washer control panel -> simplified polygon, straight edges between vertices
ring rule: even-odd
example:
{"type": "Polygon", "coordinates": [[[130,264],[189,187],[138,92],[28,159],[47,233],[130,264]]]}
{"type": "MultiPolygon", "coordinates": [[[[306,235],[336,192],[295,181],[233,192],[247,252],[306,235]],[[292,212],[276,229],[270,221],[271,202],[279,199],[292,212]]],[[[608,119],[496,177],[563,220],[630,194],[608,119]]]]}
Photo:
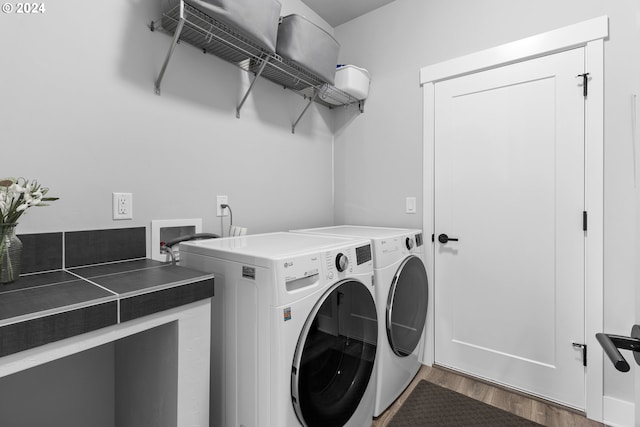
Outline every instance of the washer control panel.
{"type": "Polygon", "coordinates": [[[343,272],[347,269],[349,265],[349,261],[348,257],[344,254],[342,253],[338,253],[338,254],[335,258],[335,265],[338,271],[339,272],[343,272]]]}
{"type": "Polygon", "coordinates": [[[346,274],[366,272],[371,269],[372,261],[372,257],[371,244],[347,248],[337,251],[330,251],[325,254],[327,273],[326,277],[330,280],[340,277],[344,277],[346,274]]]}

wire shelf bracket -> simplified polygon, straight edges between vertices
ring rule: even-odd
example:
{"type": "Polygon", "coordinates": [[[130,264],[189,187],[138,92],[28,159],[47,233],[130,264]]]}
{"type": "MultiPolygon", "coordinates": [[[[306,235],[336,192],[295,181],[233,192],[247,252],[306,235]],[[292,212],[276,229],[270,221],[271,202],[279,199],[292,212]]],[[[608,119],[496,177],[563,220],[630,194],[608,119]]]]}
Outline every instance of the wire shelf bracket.
{"type": "MultiPolygon", "coordinates": [[[[181,2],[179,6],[179,18],[177,26],[170,46],[159,74],[155,82],[155,92],[157,95],[161,95],[161,83],[176,46],[179,42],[182,31],[184,27],[185,22],[184,11],[184,4],[181,2]]],[[[150,26],[151,31],[155,31],[155,26],[153,20],[150,26]]]]}
{"type": "Polygon", "coordinates": [[[310,98],[307,104],[297,119],[293,124],[291,130],[292,130],[292,134],[295,134],[295,129],[297,126],[299,122],[307,111],[313,102],[315,102],[319,94],[319,91],[316,91],[313,97],[310,98]]]}
{"type": "Polygon", "coordinates": [[[236,116],[239,120],[240,114],[241,109],[255,84],[258,79],[262,74],[268,62],[268,58],[263,58],[260,66],[258,71],[253,78],[248,89],[236,109],[236,116]]]}

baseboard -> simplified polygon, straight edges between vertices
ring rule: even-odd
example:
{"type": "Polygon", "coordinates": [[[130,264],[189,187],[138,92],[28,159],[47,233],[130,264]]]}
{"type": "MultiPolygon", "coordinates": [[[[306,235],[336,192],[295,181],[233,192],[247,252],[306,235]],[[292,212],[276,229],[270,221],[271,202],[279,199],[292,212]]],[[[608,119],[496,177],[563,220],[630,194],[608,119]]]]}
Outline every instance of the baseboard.
{"type": "Polygon", "coordinates": [[[613,427],[634,427],[635,411],[635,404],[632,402],[622,400],[606,396],[603,396],[603,420],[606,425],[613,427]]]}

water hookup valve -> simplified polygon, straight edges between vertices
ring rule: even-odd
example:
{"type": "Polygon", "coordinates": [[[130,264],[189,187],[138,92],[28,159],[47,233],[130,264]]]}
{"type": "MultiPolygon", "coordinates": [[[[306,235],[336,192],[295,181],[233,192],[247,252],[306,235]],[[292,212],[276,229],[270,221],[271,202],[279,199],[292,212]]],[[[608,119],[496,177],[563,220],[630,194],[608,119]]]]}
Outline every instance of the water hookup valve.
{"type": "Polygon", "coordinates": [[[169,254],[172,264],[176,266],[176,257],[174,252],[172,249],[173,246],[182,242],[205,239],[219,238],[220,236],[216,234],[208,233],[197,233],[195,234],[185,235],[171,240],[168,242],[161,242],[160,245],[161,245],[160,252],[169,254]]]}

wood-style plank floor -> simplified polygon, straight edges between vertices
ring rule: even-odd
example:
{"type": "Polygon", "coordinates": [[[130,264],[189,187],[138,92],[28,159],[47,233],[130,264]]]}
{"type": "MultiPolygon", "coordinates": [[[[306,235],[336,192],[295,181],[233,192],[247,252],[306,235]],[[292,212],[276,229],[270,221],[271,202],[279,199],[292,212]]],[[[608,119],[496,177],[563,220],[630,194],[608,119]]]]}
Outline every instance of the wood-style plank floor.
{"type": "Polygon", "coordinates": [[[599,427],[604,425],[588,419],[583,414],[543,400],[527,396],[521,393],[515,392],[455,373],[446,369],[437,367],[422,366],[416,377],[401,396],[386,411],[373,421],[372,427],[386,427],[420,380],[426,380],[466,395],[486,403],[500,408],[543,425],[551,427],[599,427]]]}

